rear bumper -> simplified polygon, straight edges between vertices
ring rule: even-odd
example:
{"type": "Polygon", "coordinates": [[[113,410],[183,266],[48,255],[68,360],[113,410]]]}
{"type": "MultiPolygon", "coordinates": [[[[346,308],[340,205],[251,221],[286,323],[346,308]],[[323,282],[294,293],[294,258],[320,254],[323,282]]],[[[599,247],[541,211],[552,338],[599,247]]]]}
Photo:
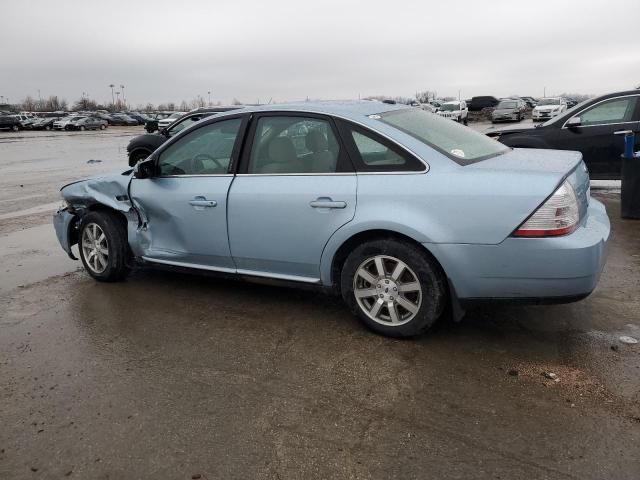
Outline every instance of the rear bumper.
{"type": "Polygon", "coordinates": [[[497,245],[450,244],[424,244],[440,262],[448,277],[460,301],[477,300],[505,300],[532,303],[564,303],[584,298],[592,292],[598,281],[606,260],[606,246],[610,231],[610,224],[603,204],[592,198],[587,213],[579,228],[569,235],[552,238],[508,238],[497,245]]]}
{"type": "Polygon", "coordinates": [[[69,212],[65,209],[60,209],[53,216],[53,223],[56,233],[56,235],[63,249],[71,259],[78,260],[73,254],[71,248],[75,242],[72,241],[73,227],[77,220],[77,216],[69,212]]]}

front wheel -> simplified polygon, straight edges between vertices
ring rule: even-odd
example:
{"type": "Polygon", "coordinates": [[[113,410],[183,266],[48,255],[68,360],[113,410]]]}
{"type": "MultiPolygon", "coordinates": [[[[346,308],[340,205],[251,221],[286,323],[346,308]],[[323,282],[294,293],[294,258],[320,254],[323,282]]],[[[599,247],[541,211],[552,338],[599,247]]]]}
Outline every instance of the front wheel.
{"type": "Polygon", "coordinates": [[[85,127],[84,126],[80,126],[79,129],[81,131],[85,131],[85,127]]]}
{"type": "Polygon", "coordinates": [[[103,211],[89,213],[82,218],[79,235],[79,253],[85,269],[93,278],[99,281],[110,282],[122,280],[127,276],[129,269],[127,262],[129,258],[129,250],[125,226],[115,212],[103,211]]]}
{"type": "Polygon", "coordinates": [[[15,132],[19,131],[19,126],[17,125],[13,125],[12,128],[13,131],[15,132]]]}
{"type": "Polygon", "coordinates": [[[101,129],[99,130],[103,130],[107,127],[103,124],[101,124],[99,128],[101,129]]]}
{"type": "Polygon", "coordinates": [[[435,261],[426,251],[411,243],[393,239],[382,239],[368,242],[356,247],[346,260],[341,273],[341,292],[344,300],[350,308],[369,329],[384,335],[394,337],[408,337],[420,334],[427,330],[441,315],[445,307],[446,291],[444,279],[440,269],[435,261]]]}

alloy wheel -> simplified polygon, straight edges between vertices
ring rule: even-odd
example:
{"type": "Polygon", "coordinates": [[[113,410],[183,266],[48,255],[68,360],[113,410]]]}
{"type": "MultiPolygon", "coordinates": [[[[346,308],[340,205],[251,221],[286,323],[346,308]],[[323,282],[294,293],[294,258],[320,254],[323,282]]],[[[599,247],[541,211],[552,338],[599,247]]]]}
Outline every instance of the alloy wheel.
{"type": "Polygon", "coordinates": [[[353,282],[353,291],[359,308],[373,321],[386,326],[397,326],[405,324],[412,320],[420,309],[422,298],[422,287],[417,276],[406,263],[394,257],[381,255],[368,258],[356,270],[353,282]]]}
{"type": "Polygon", "coordinates": [[[83,255],[87,265],[93,273],[103,273],[107,267],[109,254],[108,243],[106,236],[100,226],[95,223],[89,223],[84,229],[82,235],[82,245],[83,255]]]}

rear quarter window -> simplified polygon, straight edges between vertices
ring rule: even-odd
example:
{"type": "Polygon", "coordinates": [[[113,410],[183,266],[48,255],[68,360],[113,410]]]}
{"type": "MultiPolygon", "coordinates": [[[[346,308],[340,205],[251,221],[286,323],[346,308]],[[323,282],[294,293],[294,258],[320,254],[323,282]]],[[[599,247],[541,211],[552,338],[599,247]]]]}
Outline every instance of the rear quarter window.
{"type": "Polygon", "coordinates": [[[471,164],[506,153],[510,148],[468,127],[463,126],[458,123],[419,109],[401,109],[377,115],[380,121],[416,138],[425,144],[445,155],[458,164],[463,166],[471,164]]]}

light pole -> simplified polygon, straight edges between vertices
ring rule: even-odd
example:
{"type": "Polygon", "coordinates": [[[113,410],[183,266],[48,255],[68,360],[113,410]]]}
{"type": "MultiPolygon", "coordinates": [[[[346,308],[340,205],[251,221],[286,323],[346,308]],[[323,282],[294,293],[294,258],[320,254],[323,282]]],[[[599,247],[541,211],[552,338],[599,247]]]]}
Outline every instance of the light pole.
{"type": "Polygon", "coordinates": [[[125,87],[124,85],[120,85],[120,89],[121,87],[123,102],[126,110],[126,103],[125,94],[125,90],[124,92],[125,87]]]}
{"type": "Polygon", "coordinates": [[[109,87],[111,88],[112,96],[112,105],[116,106],[115,105],[114,90],[115,85],[114,84],[110,84],[109,87]]]}
{"type": "Polygon", "coordinates": [[[119,96],[121,92],[115,92],[115,94],[118,98],[117,103],[119,109],[120,107],[120,101],[119,96]]]}
{"type": "Polygon", "coordinates": [[[211,91],[206,92],[208,93],[208,106],[211,106],[211,91]]]}

